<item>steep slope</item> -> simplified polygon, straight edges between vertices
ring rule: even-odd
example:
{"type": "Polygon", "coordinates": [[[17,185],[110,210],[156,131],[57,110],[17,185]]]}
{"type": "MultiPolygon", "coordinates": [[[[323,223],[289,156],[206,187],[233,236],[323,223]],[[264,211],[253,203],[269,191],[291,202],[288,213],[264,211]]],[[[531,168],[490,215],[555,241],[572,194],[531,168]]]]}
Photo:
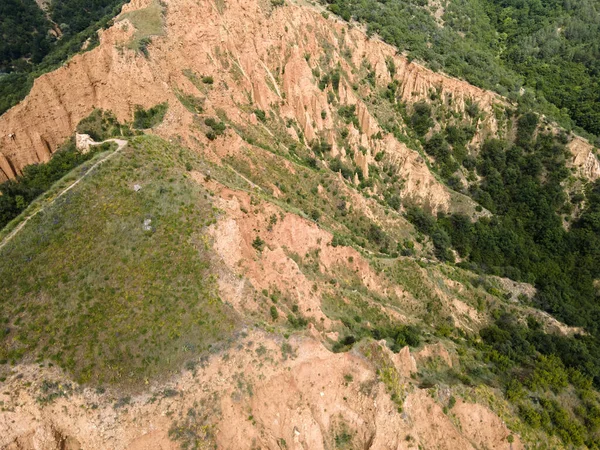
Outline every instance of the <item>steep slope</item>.
{"type": "Polygon", "coordinates": [[[436,265],[420,267],[409,259],[371,260],[353,248],[332,245],[333,236],[312,222],[288,211],[268,195],[241,189],[247,182],[233,178],[226,187],[215,179],[227,180],[229,172],[200,159],[190,151],[152,137],[139,137],[37,216],[1,250],[2,290],[13,301],[2,302],[3,314],[10,319],[3,337],[2,356],[13,363],[3,367],[3,410],[0,414],[0,447],[9,449],[90,448],[249,448],[335,448],[411,448],[418,445],[441,448],[510,448],[521,448],[520,441],[492,411],[498,392],[468,388],[461,399],[450,401],[451,391],[429,391],[418,382],[417,371],[446,370],[458,363],[452,346],[424,346],[413,355],[407,346],[365,339],[350,352],[334,353],[328,348],[343,340],[349,320],[365,330],[400,326],[422,318],[434,324],[450,314],[464,329],[477,329],[485,319],[473,308],[479,297],[490,303],[501,301],[481,288],[449,280],[436,265]],[[481,422],[489,426],[488,433],[478,432],[481,422]],[[457,411],[456,419],[447,414],[448,407],[457,411]],[[27,268],[31,275],[15,280],[27,268]],[[437,301],[434,314],[429,307],[437,301]],[[212,293],[218,287],[219,299],[212,293]]]}
{"type": "MultiPolygon", "coordinates": [[[[39,78],[27,99],[0,118],[2,159],[0,165],[4,178],[13,178],[25,165],[48,159],[62,141],[72,134],[78,122],[96,108],[111,110],[122,120],[131,119],[135,104],[149,107],[168,100],[171,110],[167,122],[158,132],[165,137],[199,135],[190,129],[193,117],[177,99],[178,89],[189,95],[204,97],[183,73],[213,76],[217,84],[206,92],[205,108],[208,113],[222,108],[233,122],[247,122],[249,117],[248,102],[266,111],[278,111],[279,118],[296,121],[308,144],[320,135],[336,147],[333,107],[319,88],[315,71],[326,73],[339,65],[343,73],[339,88],[339,105],[357,105],[358,126],[352,127],[350,149],[356,151],[361,146],[368,149],[368,153],[356,161],[366,175],[374,156],[380,151],[386,151],[402,161],[403,175],[408,179],[407,190],[416,193],[415,184],[428,186],[432,203],[447,209],[450,202],[448,193],[430,175],[416,154],[391,138],[378,142],[372,138],[381,129],[361,98],[392,81],[386,61],[394,61],[394,78],[400,82],[402,98],[410,103],[426,98],[434,91],[453,100],[451,109],[463,113],[466,100],[476,99],[483,111],[489,113],[479,127],[478,139],[497,130],[496,118],[491,114],[493,102],[503,102],[493,94],[427,70],[396,55],[393,48],[369,39],[359,30],[348,30],[344,24],[333,19],[326,20],[315,10],[294,5],[273,9],[258,3],[230,4],[221,12],[210,2],[201,3],[168,2],[165,11],[166,37],[154,39],[148,60],[122,47],[131,39],[133,31],[126,19],[102,34],[100,48],[74,58],[63,68],[39,78]],[[365,74],[359,68],[369,66],[375,71],[376,86],[363,86],[355,93],[352,88],[365,74]],[[190,26],[188,17],[201,17],[205,20],[190,26]],[[305,55],[311,55],[311,61],[305,60],[305,55]]],[[[144,10],[150,2],[131,2],[125,10],[144,10]]]]}
{"type": "MultiPolygon", "coordinates": [[[[204,362],[206,368],[187,372],[162,388],[152,388],[149,394],[122,402],[107,399],[111,394],[99,394],[90,390],[68,393],[42,410],[22,384],[12,384],[19,394],[1,396],[6,405],[19,405],[14,412],[3,413],[6,420],[0,445],[7,449],[110,448],[118,449],[239,448],[288,448],[292,449],[363,448],[377,449],[400,448],[474,449],[483,447],[497,449],[523,449],[523,445],[487,407],[459,400],[454,408],[456,416],[452,419],[443,412],[443,405],[447,400],[442,392],[432,397],[425,391],[408,386],[403,414],[399,414],[384,386],[377,382],[373,363],[356,353],[333,354],[311,338],[293,338],[282,343],[260,333],[252,331],[228,352],[226,363],[213,356],[204,362]],[[281,353],[285,345],[290,347],[289,353],[281,353]]],[[[397,376],[397,380],[410,386],[411,357],[408,352],[394,365],[384,349],[379,357],[388,363],[387,370],[395,374],[398,366],[407,374],[397,376]]],[[[36,370],[35,387],[45,380],[60,379],[60,373],[36,370]]]]}
{"type": "MultiPolygon", "coordinates": [[[[39,78],[27,100],[0,117],[1,179],[14,178],[29,164],[48,160],[59,145],[76,132],[126,138],[130,144],[53,203],[61,184],[89,169],[82,165],[29,208],[48,205],[0,249],[1,378],[0,448],[468,448],[516,449],[541,442],[551,448],[592,445],[598,441],[597,413],[600,403],[592,382],[600,365],[583,329],[568,327],[532,308],[535,287],[488,275],[476,266],[446,264],[464,253],[448,248],[449,237],[438,225],[446,220],[452,230],[482,230],[500,222],[459,187],[465,179],[476,188],[480,171],[458,167],[453,191],[430,150],[436,136],[452,128],[465,138],[465,158],[475,156],[489,136],[527,140],[528,149],[548,129],[544,163],[522,165],[534,173],[530,185],[541,190],[546,165],[563,174],[565,153],[550,134],[569,140],[574,172],[593,181],[600,174],[592,146],[536,120],[526,134],[509,101],[408,61],[389,47],[310,5],[257,1],[136,0],[127,5],[114,25],[102,33],[100,47],[71,59],[63,68],[39,78]],[[104,120],[98,109],[113,112],[124,125],[104,120]],[[564,361],[545,351],[544,346],[568,354],[564,361]],[[439,221],[415,205],[439,215],[439,221]]],[[[488,168],[504,158],[504,144],[494,141],[484,148],[488,168]]],[[[500,234],[489,241],[519,245],[514,234],[500,234]]],[[[7,226],[14,230],[27,216],[27,211],[7,226]]],[[[569,183],[585,183],[574,175],[569,183]]]]}
{"type": "Polygon", "coordinates": [[[37,77],[58,68],[73,55],[86,50],[90,50],[98,44],[97,31],[108,26],[121,9],[126,0],[96,0],[91,4],[77,0],[6,0],[0,6],[0,34],[2,38],[0,45],[0,115],[25,98],[37,77]]]}
{"type": "Polygon", "coordinates": [[[396,2],[327,0],[327,8],[349,21],[356,20],[365,25],[370,33],[378,33],[388,42],[416,59],[422,59],[432,68],[441,69],[481,87],[493,89],[525,104],[533,105],[559,120],[567,128],[578,126],[582,133],[589,132],[595,142],[600,132],[597,76],[599,54],[595,42],[600,39],[596,25],[600,20],[597,0],[585,0],[571,4],[555,2],[541,4],[534,0],[467,0],[446,4],[435,1],[419,2],[404,0],[396,2]]]}
{"type": "MultiPolygon", "coordinates": [[[[65,67],[37,79],[31,93],[24,102],[3,115],[0,121],[0,174],[4,179],[16,176],[25,165],[47,160],[60,144],[73,133],[75,126],[95,108],[111,110],[122,120],[131,119],[135,104],[149,107],[168,100],[171,108],[167,125],[158,132],[165,137],[198,135],[189,127],[193,123],[192,114],[177,101],[177,93],[204,98],[207,112],[223,109],[234,122],[248,121],[249,112],[243,105],[254,104],[266,111],[278,111],[277,117],[296,121],[308,143],[320,135],[336,147],[331,105],[325,93],[318,90],[318,72],[325,74],[337,66],[343,71],[339,89],[340,105],[357,105],[358,125],[351,135],[350,147],[356,151],[360,145],[370,151],[356,162],[366,172],[375,155],[382,150],[402,159],[408,191],[415,192],[413,184],[422,182],[431,187],[430,201],[439,206],[448,207],[449,197],[430,177],[417,156],[393,140],[378,142],[372,138],[382,129],[362,100],[388,85],[392,78],[399,82],[401,99],[409,104],[428,99],[434,94],[443,100],[448,113],[465,114],[466,105],[475,102],[483,113],[478,123],[473,143],[481,142],[485,136],[495,136],[504,125],[498,123],[493,105],[501,106],[507,103],[494,94],[428,70],[397,55],[393,48],[373,39],[368,39],[359,29],[351,29],[332,18],[326,20],[315,10],[293,5],[273,9],[258,3],[230,4],[221,11],[211,2],[197,4],[177,1],[165,4],[166,37],[154,38],[148,59],[124,47],[133,37],[128,18],[102,33],[101,45],[93,51],[74,57],[65,67]],[[183,71],[189,75],[212,75],[217,83],[213,89],[200,93],[183,71]],[[201,17],[207,19],[190,26],[188,17],[201,17]],[[360,83],[371,72],[374,85],[360,83]]],[[[592,146],[578,139],[573,164],[582,167],[587,176],[598,177],[597,161],[588,162],[592,146]]],[[[145,10],[151,2],[133,2],[125,7],[127,11],[145,10]]],[[[147,20],[141,12],[140,21],[147,20]]]]}

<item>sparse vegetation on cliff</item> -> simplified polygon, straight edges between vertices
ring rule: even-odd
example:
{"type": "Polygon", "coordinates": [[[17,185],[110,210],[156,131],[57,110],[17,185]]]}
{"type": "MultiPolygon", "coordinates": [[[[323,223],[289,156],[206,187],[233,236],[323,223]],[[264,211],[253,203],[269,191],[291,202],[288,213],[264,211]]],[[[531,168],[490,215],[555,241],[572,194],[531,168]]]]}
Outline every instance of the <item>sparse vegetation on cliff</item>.
{"type": "Polygon", "coordinates": [[[569,128],[576,126],[596,136],[600,135],[600,87],[596,81],[599,68],[599,51],[595,43],[600,40],[597,24],[600,19],[600,13],[594,0],[588,0],[567,4],[553,1],[541,4],[535,0],[520,1],[466,0],[445,5],[409,0],[382,2],[374,0],[349,1],[345,0],[324,0],[330,11],[341,16],[346,21],[356,20],[365,24],[369,35],[378,34],[387,42],[408,53],[409,57],[425,61],[433,70],[443,70],[451,75],[460,77],[475,85],[494,90],[512,99],[540,109],[553,117],[569,128]],[[522,96],[521,87],[527,92],[522,96]]]}
{"type": "Polygon", "coordinates": [[[138,105],[134,112],[134,116],[133,127],[137,129],[147,129],[152,128],[160,124],[163,120],[168,108],[168,103],[165,102],[154,106],[146,110],[142,107],[138,105]]]}
{"type": "Polygon", "coordinates": [[[129,44],[129,48],[140,51],[145,57],[149,56],[147,48],[151,44],[152,37],[162,35],[164,31],[163,14],[161,4],[159,0],[152,0],[146,8],[136,10],[126,13],[121,16],[121,20],[129,20],[135,28],[135,32],[129,44]]]}
{"type": "Polygon", "coordinates": [[[90,115],[79,123],[76,130],[80,134],[88,134],[95,142],[101,142],[110,138],[131,136],[134,134],[131,129],[129,124],[120,124],[112,112],[95,109],[90,115]]]}

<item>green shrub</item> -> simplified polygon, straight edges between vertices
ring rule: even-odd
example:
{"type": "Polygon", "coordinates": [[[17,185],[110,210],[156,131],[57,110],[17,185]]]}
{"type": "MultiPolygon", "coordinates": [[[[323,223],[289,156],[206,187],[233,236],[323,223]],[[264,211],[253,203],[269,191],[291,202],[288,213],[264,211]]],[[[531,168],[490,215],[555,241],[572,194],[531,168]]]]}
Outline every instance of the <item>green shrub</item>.
{"type": "Polygon", "coordinates": [[[339,91],[339,86],[341,78],[341,74],[339,69],[337,69],[332,72],[331,76],[331,80],[332,86],[334,91],[337,92],[339,91]]]}
{"type": "Polygon", "coordinates": [[[468,115],[472,118],[476,118],[479,116],[480,112],[479,105],[475,102],[469,99],[466,102],[466,107],[465,109],[468,115]]]}
{"type": "Polygon", "coordinates": [[[255,239],[253,240],[252,245],[257,251],[262,252],[262,249],[263,251],[265,245],[265,241],[260,238],[261,237],[257,235],[255,239]]]}
{"type": "Polygon", "coordinates": [[[158,104],[145,111],[140,105],[135,106],[133,127],[137,129],[145,129],[152,128],[161,123],[167,111],[168,107],[168,102],[163,102],[165,103],[158,104]]]}
{"type": "Polygon", "coordinates": [[[533,428],[539,428],[541,424],[541,417],[539,412],[534,408],[527,404],[523,404],[519,406],[519,415],[524,421],[526,423],[533,428]]]}
{"type": "Polygon", "coordinates": [[[525,398],[526,392],[521,382],[517,378],[513,378],[507,383],[506,390],[506,396],[508,400],[512,402],[516,402],[525,398]]]}
{"type": "Polygon", "coordinates": [[[253,111],[258,120],[262,122],[266,122],[266,115],[264,111],[260,109],[256,109],[253,111]]]}
{"type": "Polygon", "coordinates": [[[546,356],[540,355],[536,363],[534,371],[527,381],[528,387],[532,390],[545,390],[550,389],[557,393],[563,390],[568,384],[568,374],[560,358],[553,355],[546,356]]]}
{"type": "Polygon", "coordinates": [[[352,123],[357,130],[359,127],[358,117],[356,115],[356,105],[347,105],[339,108],[338,113],[343,120],[348,124],[352,123]]]}
{"type": "Polygon", "coordinates": [[[276,321],[279,317],[279,313],[276,307],[275,306],[271,306],[270,309],[270,315],[273,321],[276,321]]]}
{"type": "Polygon", "coordinates": [[[152,38],[150,37],[144,37],[138,40],[138,51],[143,54],[145,58],[149,58],[148,46],[152,43],[152,38]]]}
{"type": "Polygon", "coordinates": [[[455,406],[456,402],[456,398],[452,395],[449,400],[448,405],[448,409],[450,410],[455,406]]]}
{"type": "Polygon", "coordinates": [[[287,317],[288,318],[288,322],[293,328],[297,329],[301,329],[305,328],[308,324],[308,320],[302,316],[289,314],[287,317]]]}
{"type": "Polygon", "coordinates": [[[112,112],[98,109],[94,109],[89,116],[81,120],[76,129],[77,133],[89,135],[94,141],[100,142],[112,137],[127,136],[133,135],[129,127],[130,126],[120,124],[112,112]]]}
{"type": "Polygon", "coordinates": [[[413,105],[413,112],[409,120],[409,124],[418,136],[424,136],[434,124],[431,115],[432,115],[431,106],[424,102],[418,102],[413,105]]]}
{"type": "Polygon", "coordinates": [[[178,90],[175,90],[175,93],[178,99],[185,108],[189,111],[194,114],[201,114],[204,110],[204,98],[199,98],[193,95],[186,94],[178,90]]]}
{"type": "Polygon", "coordinates": [[[214,118],[210,117],[206,118],[204,122],[210,129],[205,135],[211,140],[215,140],[217,136],[223,135],[226,128],[225,123],[214,118]]]}

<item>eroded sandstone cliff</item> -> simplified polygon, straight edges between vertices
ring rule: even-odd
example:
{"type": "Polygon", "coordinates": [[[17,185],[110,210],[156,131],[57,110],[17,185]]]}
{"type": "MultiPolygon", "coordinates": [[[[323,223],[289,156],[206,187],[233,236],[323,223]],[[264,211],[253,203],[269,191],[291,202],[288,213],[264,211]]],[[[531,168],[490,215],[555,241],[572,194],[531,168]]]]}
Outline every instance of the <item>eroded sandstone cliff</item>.
{"type": "MultiPolygon", "coordinates": [[[[430,173],[422,157],[385,132],[384,139],[373,139],[382,130],[363,99],[394,80],[398,80],[402,99],[409,104],[427,99],[434,93],[446,103],[448,110],[463,113],[468,102],[476,102],[483,113],[474,142],[498,132],[499,125],[493,112],[494,104],[504,104],[503,100],[494,94],[429,70],[396,54],[393,48],[332,17],[324,18],[316,8],[291,4],[277,9],[263,2],[228,2],[218,7],[215,3],[180,0],[164,3],[165,34],[154,38],[147,58],[128,47],[134,31],[130,20],[118,20],[115,25],[102,33],[100,47],[75,57],[58,70],[40,77],[27,98],[0,118],[0,179],[14,178],[27,165],[48,159],[63,141],[72,135],[77,124],[95,108],[113,111],[120,120],[131,120],[135,106],[149,107],[165,101],[170,104],[166,122],[156,132],[167,138],[180,137],[189,145],[208,144],[206,138],[193,127],[194,117],[178,100],[178,94],[203,96],[206,114],[222,110],[232,122],[246,123],[252,120],[251,104],[297,123],[307,143],[319,138],[330,140],[333,154],[345,155],[346,149],[336,146],[334,112],[325,92],[319,88],[318,74],[337,68],[343,72],[339,86],[339,104],[356,106],[359,127],[351,126],[349,141],[352,150],[367,149],[356,156],[356,163],[367,177],[374,155],[383,150],[400,163],[407,194],[425,198],[435,207],[447,209],[450,199],[448,192],[430,173]],[[189,74],[214,76],[215,84],[199,93],[189,74]],[[375,73],[374,86],[360,84],[364,66],[375,73]]],[[[141,10],[152,4],[150,0],[133,1],[125,7],[126,12],[141,10]]],[[[224,146],[234,152],[237,143],[230,140],[224,146]]]]}

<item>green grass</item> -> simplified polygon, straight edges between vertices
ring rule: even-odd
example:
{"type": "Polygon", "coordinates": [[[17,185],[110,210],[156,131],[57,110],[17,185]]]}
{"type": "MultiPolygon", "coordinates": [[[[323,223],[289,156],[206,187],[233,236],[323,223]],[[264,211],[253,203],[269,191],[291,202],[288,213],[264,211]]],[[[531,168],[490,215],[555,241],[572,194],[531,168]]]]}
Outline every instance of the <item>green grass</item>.
{"type": "Polygon", "coordinates": [[[186,176],[185,164],[196,160],[187,151],[169,145],[155,137],[137,137],[123,152],[104,164],[51,206],[31,220],[15,238],[0,251],[0,318],[2,322],[0,340],[0,372],[8,370],[10,365],[21,361],[50,361],[67,370],[80,382],[135,384],[147,378],[175,369],[232,331],[235,325],[234,315],[218,298],[214,277],[210,275],[210,243],[202,230],[215,219],[215,212],[206,193],[186,176]],[[151,230],[146,232],[143,227],[145,219],[151,219],[151,230]],[[143,186],[139,193],[133,190],[134,183],[143,186]]]}
{"type": "Polygon", "coordinates": [[[415,297],[416,300],[425,301],[436,296],[429,279],[422,271],[422,267],[415,261],[409,258],[399,258],[390,268],[389,273],[396,283],[404,288],[408,292],[415,297]]]}
{"type": "Polygon", "coordinates": [[[196,96],[187,94],[178,89],[175,89],[175,93],[178,99],[185,108],[189,111],[194,114],[199,114],[203,113],[204,109],[204,103],[205,99],[197,97],[196,96]]]}
{"type": "Polygon", "coordinates": [[[159,36],[164,34],[164,23],[162,7],[158,0],[154,0],[147,8],[129,12],[120,16],[121,21],[127,19],[132,23],[136,30],[131,40],[127,46],[134,50],[139,50],[147,56],[146,46],[150,43],[152,36],[159,36]]]}
{"type": "MultiPolygon", "coordinates": [[[[389,328],[395,324],[380,306],[385,304],[378,298],[368,299],[360,293],[355,291],[343,290],[341,294],[335,295],[334,292],[323,295],[322,302],[322,310],[331,320],[339,320],[352,332],[360,334],[368,329],[385,328],[389,328]]],[[[375,297],[372,292],[366,294],[375,297]]]]}
{"type": "Polygon", "coordinates": [[[183,69],[182,72],[187,79],[194,85],[199,92],[206,95],[208,93],[214,82],[214,78],[211,76],[199,75],[190,69],[183,69]]]}
{"type": "Polygon", "coordinates": [[[104,143],[96,149],[94,147],[90,152],[93,156],[73,169],[56,182],[47,190],[32,201],[23,211],[0,230],[0,242],[3,242],[19,224],[47,204],[51,202],[66,188],[75,181],[82,176],[97,162],[105,157],[107,152],[112,152],[117,148],[117,144],[113,143],[104,143]]]}

